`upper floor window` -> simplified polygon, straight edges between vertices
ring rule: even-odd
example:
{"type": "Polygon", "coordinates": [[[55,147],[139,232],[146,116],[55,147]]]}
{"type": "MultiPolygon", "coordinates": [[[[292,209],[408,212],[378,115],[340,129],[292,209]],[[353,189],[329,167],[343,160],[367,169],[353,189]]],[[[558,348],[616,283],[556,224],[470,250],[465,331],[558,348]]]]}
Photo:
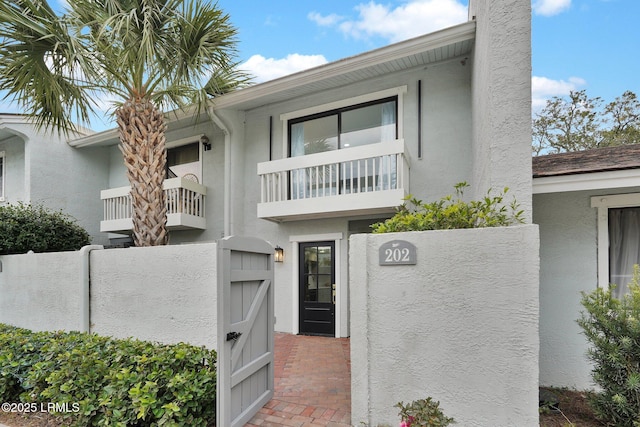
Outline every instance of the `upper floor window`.
{"type": "Polygon", "coordinates": [[[289,155],[293,157],[334,150],[396,140],[398,136],[398,98],[396,96],[379,100],[289,120],[289,155]]]}
{"type": "Polygon", "coordinates": [[[5,153],[4,151],[0,151],[0,201],[4,201],[5,197],[4,185],[5,181],[5,153]]]}
{"type": "Polygon", "coordinates": [[[191,142],[189,143],[180,145],[168,144],[167,153],[167,178],[184,177],[200,184],[202,180],[201,144],[198,142],[191,142]]]}

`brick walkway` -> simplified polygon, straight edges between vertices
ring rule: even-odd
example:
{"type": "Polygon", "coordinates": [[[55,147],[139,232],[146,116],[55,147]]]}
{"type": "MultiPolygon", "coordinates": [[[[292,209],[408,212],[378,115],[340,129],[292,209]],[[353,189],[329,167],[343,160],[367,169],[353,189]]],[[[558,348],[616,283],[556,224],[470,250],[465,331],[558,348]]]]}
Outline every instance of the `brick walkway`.
{"type": "Polygon", "coordinates": [[[314,426],[344,427],[350,425],[350,407],[351,403],[350,392],[350,343],[348,338],[341,339],[305,336],[275,333],[275,390],[274,397],[246,426],[276,427],[285,426],[293,427],[314,426]]]}

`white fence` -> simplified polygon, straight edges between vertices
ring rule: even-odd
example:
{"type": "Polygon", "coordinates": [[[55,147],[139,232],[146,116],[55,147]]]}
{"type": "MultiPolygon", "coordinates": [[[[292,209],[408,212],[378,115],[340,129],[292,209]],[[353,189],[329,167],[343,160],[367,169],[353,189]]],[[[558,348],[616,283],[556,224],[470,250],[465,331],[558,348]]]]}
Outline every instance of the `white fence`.
{"type": "Polygon", "coordinates": [[[122,338],[131,337],[167,343],[185,342],[216,348],[217,325],[216,294],[217,272],[216,243],[104,250],[97,246],[85,247],[82,251],[0,256],[2,271],[0,275],[0,322],[36,330],[70,330],[89,331],[122,338]]]}
{"type": "Polygon", "coordinates": [[[101,246],[88,246],[79,251],[70,252],[0,256],[0,322],[35,330],[77,330],[121,338],[130,337],[169,344],[183,342],[218,350],[218,425],[243,425],[273,396],[274,374],[273,328],[274,324],[273,273],[273,247],[262,239],[230,237],[216,243],[103,250],[101,246]],[[237,335],[229,335],[232,329],[237,335]]]}

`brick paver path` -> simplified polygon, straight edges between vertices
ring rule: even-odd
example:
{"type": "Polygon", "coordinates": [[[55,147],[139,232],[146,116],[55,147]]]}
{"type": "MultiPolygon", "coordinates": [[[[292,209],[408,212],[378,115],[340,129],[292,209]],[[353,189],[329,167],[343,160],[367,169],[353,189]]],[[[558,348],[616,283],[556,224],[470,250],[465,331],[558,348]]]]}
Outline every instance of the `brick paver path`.
{"type": "Polygon", "coordinates": [[[274,397],[246,426],[276,427],[285,426],[295,427],[312,426],[346,427],[350,425],[350,407],[351,403],[350,390],[350,343],[348,338],[337,339],[333,338],[303,336],[275,333],[275,384],[274,397]]]}

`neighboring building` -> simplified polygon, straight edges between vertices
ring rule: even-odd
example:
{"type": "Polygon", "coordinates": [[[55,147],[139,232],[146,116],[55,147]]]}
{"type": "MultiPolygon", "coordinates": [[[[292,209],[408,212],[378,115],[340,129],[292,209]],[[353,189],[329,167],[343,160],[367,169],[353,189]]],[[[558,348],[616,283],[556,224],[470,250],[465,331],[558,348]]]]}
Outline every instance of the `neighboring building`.
{"type": "Polygon", "coordinates": [[[607,287],[609,283],[618,283],[617,294],[624,292],[632,273],[633,264],[640,262],[640,145],[631,145],[533,157],[533,220],[540,228],[540,384],[583,389],[593,388],[590,364],[586,358],[588,344],[576,321],[584,310],[581,304],[581,292],[592,292],[597,286],[607,287]]]}
{"type": "Polygon", "coordinates": [[[20,202],[41,205],[54,210],[59,210],[76,218],[79,224],[89,232],[95,243],[108,243],[105,235],[99,231],[99,224],[95,221],[96,215],[101,215],[101,205],[98,199],[99,190],[107,184],[108,172],[103,165],[108,151],[103,148],[94,148],[87,150],[75,150],[68,145],[64,136],[39,129],[23,115],[0,113],[0,206],[20,202]]]}

